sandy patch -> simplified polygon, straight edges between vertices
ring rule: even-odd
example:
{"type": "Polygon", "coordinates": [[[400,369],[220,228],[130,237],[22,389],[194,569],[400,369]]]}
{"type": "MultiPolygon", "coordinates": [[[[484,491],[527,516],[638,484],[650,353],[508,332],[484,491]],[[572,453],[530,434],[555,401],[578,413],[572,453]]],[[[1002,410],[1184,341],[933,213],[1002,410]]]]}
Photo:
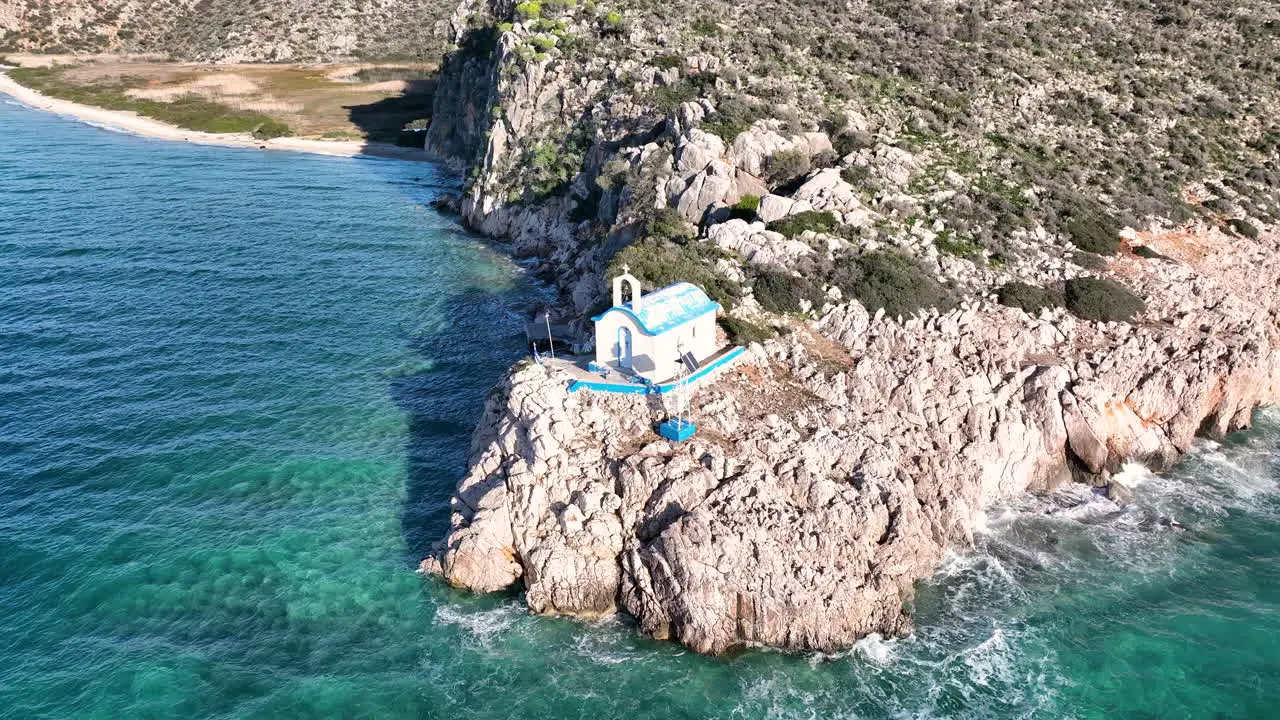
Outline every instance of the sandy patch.
{"type": "Polygon", "coordinates": [[[356,82],[355,77],[361,71],[361,66],[345,66],[332,69],[325,73],[325,78],[332,81],[339,82],[356,82]]]}
{"type": "Polygon", "coordinates": [[[288,137],[261,141],[248,134],[216,134],[183,129],[129,112],[108,110],[49,97],[21,85],[0,72],[0,95],[6,95],[27,106],[80,120],[87,123],[153,138],[217,146],[296,151],[348,157],[362,155],[426,161],[433,160],[424,150],[360,141],[335,141],[288,137]]]}
{"type": "Polygon", "coordinates": [[[162,102],[172,102],[185,96],[195,96],[226,105],[235,109],[269,114],[274,113],[297,113],[303,110],[304,104],[280,99],[270,94],[259,94],[261,85],[253,79],[234,73],[221,73],[199,77],[192,81],[169,85],[158,85],[127,90],[125,94],[132,98],[162,102]]]}
{"type": "Polygon", "coordinates": [[[407,91],[411,85],[406,81],[396,80],[380,82],[362,85],[357,88],[359,91],[366,92],[397,93],[401,93],[407,91]]]}

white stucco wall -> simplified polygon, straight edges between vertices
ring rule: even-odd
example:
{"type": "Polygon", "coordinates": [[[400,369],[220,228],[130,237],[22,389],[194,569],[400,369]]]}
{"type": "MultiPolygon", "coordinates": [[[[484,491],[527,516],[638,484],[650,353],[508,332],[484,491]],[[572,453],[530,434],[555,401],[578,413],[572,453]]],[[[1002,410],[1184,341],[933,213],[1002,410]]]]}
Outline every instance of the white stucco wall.
{"type": "Polygon", "coordinates": [[[656,336],[646,334],[632,317],[624,312],[608,312],[596,324],[596,362],[603,364],[618,364],[618,328],[625,327],[631,331],[633,371],[654,382],[667,381],[679,373],[679,348],[692,353],[701,362],[717,352],[715,312],[711,311],[656,336]]]}

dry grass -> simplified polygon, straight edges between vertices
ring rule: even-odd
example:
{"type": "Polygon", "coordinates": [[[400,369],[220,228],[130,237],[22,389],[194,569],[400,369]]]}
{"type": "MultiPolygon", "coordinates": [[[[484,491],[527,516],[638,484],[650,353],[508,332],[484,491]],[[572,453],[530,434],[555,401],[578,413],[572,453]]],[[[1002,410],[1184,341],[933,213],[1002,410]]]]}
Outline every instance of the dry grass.
{"type": "MultiPolygon", "coordinates": [[[[127,97],[166,103],[192,96],[240,110],[261,113],[290,126],[298,136],[353,139],[366,137],[368,116],[362,117],[365,129],[351,120],[351,108],[395,100],[411,88],[404,79],[362,83],[356,78],[363,72],[378,66],[360,64],[334,65],[298,65],[252,64],[213,66],[200,64],[153,62],[144,57],[99,56],[45,56],[9,55],[11,60],[24,67],[67,67],[60,76],[64,81],[85,86],[122,85],[127,97]]],[[[417,64],[402,65],[406,72],[421,74],[434,70],[432,66],[417,64]]]]}

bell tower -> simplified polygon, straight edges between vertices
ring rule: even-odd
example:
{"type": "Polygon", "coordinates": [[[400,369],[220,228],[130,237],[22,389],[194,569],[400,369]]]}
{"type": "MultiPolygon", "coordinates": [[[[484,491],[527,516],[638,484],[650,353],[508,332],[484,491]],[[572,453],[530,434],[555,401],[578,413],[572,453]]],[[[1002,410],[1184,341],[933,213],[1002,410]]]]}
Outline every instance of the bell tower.
{"type": "Polygon", "coordinates": [[[622,274],[614,278],[612,282],[612,298],[614,308],[624,304],[624,285],[629,286],[631,307],[633,311],[640,308],[642,296],[640,281],[629,273],[629,267],[625,265],[622,268],[622,274]]]}

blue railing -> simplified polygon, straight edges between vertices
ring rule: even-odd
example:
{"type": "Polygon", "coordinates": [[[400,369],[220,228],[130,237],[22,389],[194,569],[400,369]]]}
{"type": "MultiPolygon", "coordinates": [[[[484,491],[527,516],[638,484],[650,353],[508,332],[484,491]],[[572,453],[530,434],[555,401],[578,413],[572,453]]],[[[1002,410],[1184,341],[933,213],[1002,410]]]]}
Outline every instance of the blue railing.
{"type": "Polygon", "coordinates": [[[738,346],[729,350],[702,367],[697,371],[678,382],[674,381],[660,384],[637,384],[631,381],[612,382],[608,381],[574,380],[569,387],[569,391],[589,390],[622,394],[664,394],[674,391],[679,385],[693,382],[720,368],[745,353],[744,347],[738,346]]]}

